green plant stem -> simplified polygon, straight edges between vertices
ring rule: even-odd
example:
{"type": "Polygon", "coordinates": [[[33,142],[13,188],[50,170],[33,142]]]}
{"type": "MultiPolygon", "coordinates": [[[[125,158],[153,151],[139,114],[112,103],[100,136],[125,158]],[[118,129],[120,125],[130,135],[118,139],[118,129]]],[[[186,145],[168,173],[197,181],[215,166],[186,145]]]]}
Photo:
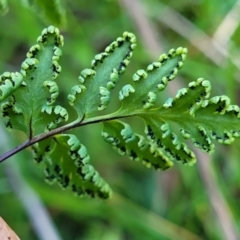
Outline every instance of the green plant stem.
{"type": "Polygon", "coordinates": [[[0,163],[19,152],[28,147],[36,143],[53,136],[70,130],[76,128],[83,126],[102,122],[107,121],[124,118],[131,117],[135,115],[135,114],[118,115],[115,113],[112,114],[95,117],[84,120],[84,116],[83,118],[79,120],[79,119],[64,126],[54,129],[51,131],[36,136],[30,139],[13,149],[7,152],[0,156],[0,163]]]}

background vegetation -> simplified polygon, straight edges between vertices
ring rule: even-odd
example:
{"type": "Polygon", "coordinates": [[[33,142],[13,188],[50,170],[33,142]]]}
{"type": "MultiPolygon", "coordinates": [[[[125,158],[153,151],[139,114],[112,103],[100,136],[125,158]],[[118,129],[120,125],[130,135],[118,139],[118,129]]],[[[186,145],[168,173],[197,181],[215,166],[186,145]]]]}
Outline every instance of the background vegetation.
{"type": "MultiPolygon", "coordinates": [[[[76,132],[78,136],[88,148],[92,163],[111,185],[114,191],[113,199],[106,201],[75,198],[71,192],[61,190],[58,186],[49,186],[44,181],[43,169],[33,163],[30,151],[23,151],[0,165],[0,214],[21,238],[25,240],[43,239],[100,240],[137,239],[182,239],[186,240],[209,239],[213,240],[224,239],[240,239],[240,179],[239,168],[240,144],[239,140],[229,147],[218,146],[212,157],[198,152],[198,163],[192,167],[187,167],[177,164],[171,169],[164,172],[156,172],[116,154],[100,137],[101,125],[83,127],[76,132]]],[[[138,69],[144,68],[162,53],[182,45],[189,49],[188,58],[178,78],[168,87],[164,97],[174,95],[179,87],[187,86],[187,83],[201,77],[212,81],[214,95],[225,94],[232,98],[232,103],[239,105],[240,59],[239,55],[240,39],[240,1],[232,0],[226,1],[186,0],[182,1],[150,0],[104,0],[100,1],[34,0],[9,1],[6,7],[5,1],[1,1],[2,15],[0,19],[0,72],[9,71],[18,71],[29,47],[34,44],[42,29],[51,24],[59,27],[65,38],[65,45],[60,63],[63,69],[58,81],[61,92],[62,105],[68,106],[66,96],[72,86],[77,83],[77,78],[81,70],[88,67],[94,55],[100,52],[112,41],[126,30],[135,33],[138,39],[138,46],[122,81],[128,82],[134,72],[138,69]]],[[[25,136],[15,131],[11,134],[6,133],[0,118],[0,149],[2,154],[25,140],[25,136]]],[[[142,127],[141,122],[135,122],[136,127],[142,127]]]]}

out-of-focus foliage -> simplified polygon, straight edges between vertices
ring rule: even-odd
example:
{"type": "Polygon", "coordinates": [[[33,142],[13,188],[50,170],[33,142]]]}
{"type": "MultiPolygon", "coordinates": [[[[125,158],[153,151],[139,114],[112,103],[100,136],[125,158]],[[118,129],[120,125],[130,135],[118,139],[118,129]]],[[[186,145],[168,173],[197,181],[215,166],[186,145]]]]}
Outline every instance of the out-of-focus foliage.
{"type": "Polygon", "coordinates": [[[0,3],[0,13],[1,15],[5,15],[8,11],[8,5],[7,0],[1,0],[0,3]]]}
{"type": "MultiPolygon", "coordinates": [[[[77,132],[79,139],[84,139],[94,165],[104,178],[110,182],[114,191],[119,194],[113,193],[113,199],[106,202],[95,200],[74,198],[70,192],[64,192],[57,187],[46,185],[42,180],[43,175],[42,170],[35,167],[29,152],[18,155],[17,160],[21,168],[22,174],[43,200],[63,239],[193,239],[224,239],[208,198],[208,193],[199,172],[198,165],[188,168],[178,165],[170,170],[156,173],[141,166],[124,159],[109,148],[99,135],[101,125],[80,128],[77,132]]],[[[80,1],[74,0],[67,3],[60,1],[52,1],[60,4],[59,11],[51,17],[45,9],[44,1],[23,1],[8,1],[8,12],[1,16],[0,27],[0,72],[9,71],[19,71],[18,67],[25,58],[25,53],[43,28],[51,24],[59,26],[65,37],[65,45],[63,49],[64,58],[60,60],[63,71],[61,76],[58,80],[59,88],[67,95],[71,86],[77,84],[75,76],[79,75],[79,70],[88,67],[93,56],[104,49],[116,36],[125,31],[134,32],[141,42],[141,34],[125,8],[116,1],[107,0],[101,1],[80,1]]],[[[179,13],[210,36],[213,36],[222,21],[232,8],[236,2],[232,0],[224,2],[215,1],[166,1],[152,0],[150,1],[137,1],[144,7],[157,35],[161,36],[159,44],[165,51],[173,47],[184,46],[189,49],[188,58],[181,72],[179,83],[183,86],[200,77],[211,80],[213,87],[213,95],[227,94],[233,99],[233,104],[239,104],[239,69],[228,57],[220,67],[210,60],[192,44],[191,36],[186,34],[185,38],[151,15],[150,10],[152,6],[160,13],[164,10],[163,6],[167,6],[179,13]]],[[[234,217],[235,226],[240,226],[240,210],[238,204],[240,199],[239,148],[240,141],[238,139],[232,147],[225,148],[218,146],[211,160],[213,171],[218,180],[218,187],[222,192],[234,217]]],[[[33,230],[25,211],[12,191],[5,174],[3,163],[0,167],[0,214],[19,236],[22,239],[38,239],[33,230]]],[[[153,60],[148,53],[147,48],[142,41],[137,49],[124,79],[127,84],[135,70],[143,68],[153,60]]],[[[231,37],[227,50],[230,56],[238,57],[240,37],[239,26],[231,37]]],[[[19,132],[15,132],[10,149],[22,142],[23,137],[19,132]]],[[[136,129],[143,129],[142,122],[130,120],[136,129]]],[[[66,99],[61,97],[61,92],[60,97],[63,106],[68,104],[66,99]]],[[[68,115],[74,116],[74,111],[68,115]]]]}

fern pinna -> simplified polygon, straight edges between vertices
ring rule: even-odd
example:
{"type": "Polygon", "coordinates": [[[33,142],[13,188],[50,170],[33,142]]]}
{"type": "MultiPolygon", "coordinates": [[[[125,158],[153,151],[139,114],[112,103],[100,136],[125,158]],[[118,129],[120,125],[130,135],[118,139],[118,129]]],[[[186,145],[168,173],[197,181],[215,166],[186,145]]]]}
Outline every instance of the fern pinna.
{"type": "Polygon", "coordinates": [[[78,139],[75,135],[64,133],[68,130],[90,124],[103,122],[102,138],[122,155],[126,155],[132,160],[141,162],[148,167],[164,170],[172,166],[174,161],[179,161],[190,166],[196,162],[196,156],[190,147],[184,141],[189,138],[195,146],[203,151],[210,153],[214,151],[214,140],[224,144],[231,144],[240,134],[239,107],[235,105],[230,105],[230,99],[225,96],[210,97],[211,87],[210,81],[200,78],[196,81],[189,83],[187,87],[179,90],[174,98],[169,98],[163,103],[159,105],[158,93],[165,89],[169,81],[173,80],[184,63],[188,49],[180,47],[176,49],[172,49],[166,54],[162,54],[157,61],[147,66],[146,70],[138,70],[133,76],[132,80],[119,91],[118,99],[122,105],[117,112],[101,115],[101,111],[107,108],[111,100],[111,92],[115,87],[128,65],[136,44],[136,37],[131,33],[126,32],[107,47],[103,53],[96,55],[89,68],[82,71],[78,79],[78,84],[72,87],[67,97],[70,105],[76,110],[78,117],[75,121],[63,125],[68,119],[68,110],[55,103],[59,94],[59,89],[56,80],[61,72],[61,67],[58,62],[61,55],[61,47],[63,43],[63,37],[55,27],[51,26],[45,29],[37,40],[37,44],[31,47],[27,54],[27,58],[22,64],[20,72],[5,72],[0,77],[0,92],[1,110],[7,128],[20,130],[26,133],[28,140],[16,148],[2,155],[1,160],[2,161],[28,146],[32,146],[35,161],[45,165],[46,180],[50,182],[57,182],[64,188],[69,188],[78,195],[82,196],[87,195],[94,197],[107,198],[111,195],[111,189],[90,163],[90,157],[85,146],[78,139]],[[120,119],[139,116],[145,122],[145,132],[144,136],[133,131],[130,125],[120,119]],[[96,117],[91,117],[91,113],[98,113],[96,117]]]}

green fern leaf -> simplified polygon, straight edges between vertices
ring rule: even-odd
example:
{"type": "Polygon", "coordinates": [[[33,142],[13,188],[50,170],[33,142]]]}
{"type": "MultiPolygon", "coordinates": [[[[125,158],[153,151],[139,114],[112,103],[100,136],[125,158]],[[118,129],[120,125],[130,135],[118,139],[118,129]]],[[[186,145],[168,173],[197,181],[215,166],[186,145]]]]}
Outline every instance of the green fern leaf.
{"type": "Polygon", "coordinates": [[[119,100],[122,101],[122,111],[127,110],[129,113],[131,110],[140,109],[142,108],[147,109],[152,108],[157,100],[157,92],[163,91],[166,87],[169,81],[171,81],[177,76],[178,70],[182,67],[186,57],[187,52],[186,48],[179,47],[178,49],[171,49],[168,54],[162,54],[157,62],[154,62],[148,66],[146,70],[138,70],[133,76],[133,80],[132,84],[125,85],[119,93],[119,100]]]}
{"type": "MultiPolygon", "coordinates": [[[[211,153],[215,150],[213,140],[217,140],[220,144],[231,144],[234,140],[240,136],[240,120],[239,107],[235,105],[230,105],[230,99],[225,96],[217,96],[209,99],[211,88],[210,82],[201,78],[194,82],[190,82],[187,88],[180,89],[177,93],[175,98],[170,98],[160,107],[156,106],[157,92],[163,90],[166,86],[168,81],[172,80],[181,66],[186,55],[186,50],[182,48],[175,50],[170,50],[168,55],[162,55],[159,59],[166,59],[159,66],[159,62],[149,65],[147,71],[140,70],[133,76],[134,84],[124,86],[119,94],[119,98],[122,102],[122,108],[112,115],[125,115],[126,117],[137,116],[143,119],[145,123],[145,132],[147,136],[148,147],[145,149],[153,155],[144,160],[148,166],[164,169],[171,165],[169,161],[180,161],[185,164],[191,165],[196,162],[196,157],[194,153],[184,141],[190,139],[195,146],[206,152],[211,153]],[[167,164],[161,164],[164,162],[162,156],[167,164]],[[156,158],[159,154],[160,158],[156,158]]],[[[125,123],[118,122],[116,128],[116,122],[104,123],[103,136],[106,141],[111,143],[118,152],[126,154],[132,159],[132,149],[138,149],[138,152],[134,152],[136,159],[143,159],[143,152],[139,151],[138,143],[140,138],[130,130],[125,137],[124,130],[125,123]]],[[[130,125],[126,128],[130,129],[130,125]]]]}
{"type": "Polygon", "coordinates": [[[131,160],[137,161],[141,161],[144,165],[148,167],[152,167],[152,166],[156,169],[166,169],[172,166],[172,163],[169,158],[160,151],[156,144],[151,142],[142,136],[134,133],[129,125],[120,121],[112,121],[104,123],[104,127],[102,132],[102,136],[106,141],[112,145],[113,149],[117,150],[119,154],[124,155],[128,155],[131,160]]]}
{"type": "Polygon", "coordinates": [[[132,55],[132,52],[136,45],[135,43],[136,39],[134,35],[130,33],[125,32],[122,37],[117,38],[117,40],[113,42],[107,47],[103,53],[96,55],[92,62],[92,66],[90,69],[86,69],[82,71],[79,78],[80,84],[73,87],[68,97],[70,105],[74,106],[78,114],[80,119],[85,115],[86,116],[91,113],[98,110],[102,110],[106,108],[110,101],[110,92],[115,86],[118,81],[119,77],[125,70],[127,66],[132,55]]]}
{"type": "Polygon", "coordinates": [[[89,162],[90,158],[88,154],[87,150],[85,146],[81,144],[75,135],[67,134],[60,134],[34,145],[33,148],[35,154],[34,158],[36,162],[44,162],[46,166],[45,172],[46,176],[46,180],[51,183],[58,182],[61,187],[66,188],[70,188],[76,195],[83,196],[88,195],[92,197],[99,197],[104,199],[109,198],[111,194],[111,190],[108,184],[101,178],[99,174],[89,162]]]}
{"type": "Polygon", "coordinates": [[[240,134],[239,107],[235,105],[230,105],[230,99],[225,96],[217,96],[209,99],[211,85],[209,81],[203,79],[199,79],[195,82],[190,82],[188,88],[184,88],[179,91],[174,99],[168,99],[165,104],[161,107],[150,110],[148,115],[142,115],[147,125],[146,130],[147,135],[154,141],[159,143],[166,154],[174,159],[183,161],[185,163],[195,161],[192,155],[183,143],[183,139],[190,139],[195,146],[206,152],[211,153],[214,151],[214,145],[213,140],[216,140],[220,143],[225,144],[229,144],[233,142],[235,138],[239,138],[240,134]],[[166,150],[167,148],[172,150],[169,152],[166,150]]]}
{"type": "Polygon", "coordinates": [[[21,74],[6,73],[0,77],[5,82],[0,88],[2,92],[2,98],[9,95],[13,88],[15,88],[20,84],[17,91],[10,95],[6,102],[3,103],[1,107],[3,116],[7,117],[6,127],[24,131],[30,139],[34,135],[50,130],[56,127],[59,122],[67,120],[68,116],[67,112],[63,107],[53,105],[59,93],[58,86],[54,80],[57,78],[61,70],[58,60],[61,55],[61,50],[59,47],[63,45],[63,37],[59,34],[59,30],[52,26],[51,26],[43,30],[42,34],[38,39],[36,45],[32,46],[27,54],[27,59],[22,63],[21,74]],[[14,87],[14,82],[17,82],[14,87]]]}

